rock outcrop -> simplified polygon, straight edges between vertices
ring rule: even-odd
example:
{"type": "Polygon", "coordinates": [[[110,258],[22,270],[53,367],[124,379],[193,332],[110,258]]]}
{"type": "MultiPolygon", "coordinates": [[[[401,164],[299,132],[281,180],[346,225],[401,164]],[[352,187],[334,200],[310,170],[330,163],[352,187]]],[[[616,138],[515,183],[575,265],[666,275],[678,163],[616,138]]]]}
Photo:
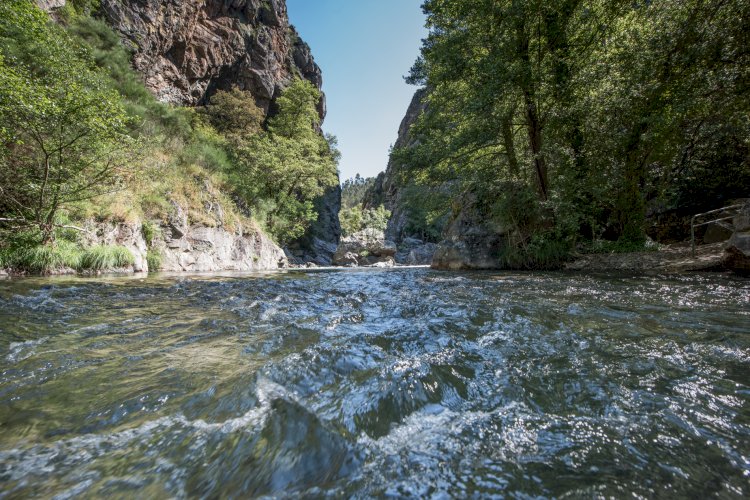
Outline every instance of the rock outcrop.
{"type": "Polygon", "coordinates": [[[387,266],[394,265],[397,248],[395,243],[386,239],[383,231],[372,229],[366,229],[350,236],[342,238],[333,259],[334,265],[347,266],[387,266]]]}
{"type": "Polygon", "coordinates": [[[329,189],[326,193],[315,202],[315,207],[319,217],[302,239],[287,248],[291,260],[297,263],[310,262],[322,266],[331,266],[338,247],[341,234],[339,215],[341,207],[341,188],[339,184],[329,189]]]}
{"type": "Polygon", "coordinates": [[[473,204],[468,204],[450,224],[443,239],[439,244],[435,252],[432,262],[432,267],[436,269],[455,270],[470,270],[497,269],[500,264],[500,256],[508,244],[506,228],[493,225],[489,219],[479,214],[473,204]]]}
{"type": "MultiPolygon", "coordinates": [[[[408,211],[402,202],[402,183],[400,177],[402,167],[391,157],[385,171],[379,174],[373,187],[367,192],[363,203],[365,208],[376,208],[381,205],[392,212],[385,233],[386,238],[399,244],[404,238],[408,237],[406,230],[408,219],[408,211]]],[[[410,131],[411,127],[426,108],[425,99],[427,93],[426,89],[420,89],[415,94],[400,125],[397,139],[394,145],[394,149],[408,146],[411,142],[410,131]]]]}
{"type": "MultiPolygon", "coordinates": [[[[173,0],[101,0],[101,12],[132,50],[134,67],[144,76],[146,86],[163,102],[193,105],[206,102],[212,93],[219,89],[227,90],[234,86],[252,93],[260,105],[267,111],[271,108],[273,100],[297,74],[320,88],[322,84],[322,74],[312,56],[308,46],[289,23],[285,0],[211,0],[195,1],[173,0]]],[[[321,116],[325,115],[325,103],[322,99],[320,107],[321,116]]]]}
{"type": "MultiPolygon", "coordinates": [[[[235,87],[250,92],[268,115],[274,113],[274,101],[288,84],[298,77],[306,79],[318,88],[322,88],[322,74],[307,45],[289,23],[285,0],[101,0],[100,13],[133,53],[133,66],[143,76],[146,87],[162,102],[185,105],[204,105],[217,90],[227,90],[235,87]]],[[[306,236],[295,245],[292,252],[295,259],[329,266],[340,239],[339,213],[341,193],[337,186],[315,201],[320,216],[306,236]]],[[[39,6],[49,12],[64,6],[66,0],[36,0],[39,6]]],[[[322,120],[325,115],[325,95],[317,108],[322,120]]],[[[213,266],[206,263],[197,263],[198,267],[213,266]]]]}
{"type": "Polygon", "coordinates": [[[415,238],[407,237],[402,240],[398,245],[398,251],[395,257],[396,263],[413,266],[417,266],[430,265],[437,250],[438,246],[437,244],[420,240],[415,238]]]}
{"type": "Polygon", "coordinates": [[[170,272],[197,272],[271,270],[287,267],[287,260],[282,249],[255,227],[231,232],[222,227],[209,227],[189,224],[184,212],[178,206],[175,216],[165,223],[160,224],[151,240],[147,243],[142,224],[114,223],[90,224],[87,244],[92,245],[120,245],[130,250],[134,257],[133,272],[149,272],[147,254],[152,251],[159,256],[161,262],[159,271],[170,272]]]}
{"type": "Polygon", "coordinates": [[[38,7],[46,12],[50,12],[57,9],[64,7],[66,4],[66,0],[35,0],[38,7]]]}
{"type": "Polygon", "coordinates": [[[724,266],[738,273],[743,274],[750,275],[750,201],[744,207],[737,216],[733,218],[734,231],[726,246],[724,261],[724,266]]]}

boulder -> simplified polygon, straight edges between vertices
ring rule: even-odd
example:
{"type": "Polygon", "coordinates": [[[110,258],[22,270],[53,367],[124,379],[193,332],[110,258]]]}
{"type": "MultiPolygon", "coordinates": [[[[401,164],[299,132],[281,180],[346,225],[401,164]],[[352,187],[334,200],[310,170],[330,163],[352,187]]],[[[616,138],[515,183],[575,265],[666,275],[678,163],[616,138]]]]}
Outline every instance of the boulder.
{"type": "Polygon", "coordinates": [[[724,261],[724,266],[729,269],[740,274],[750,274],[750,203],[748,203],[733,220],[734,231],[726,246],[724,261]]]}
{"type": "Polygon", "coordinates": [[[353,265],[354,266],[359,266],[358,256],[354,253],[350,252],[346,252],[344,255],[339,257],[336,261],[337,265],[349,266],[353,265]]]}
{"type": "Polygon", "coordinates": [[[492,223],[477,210],[472,203],[468,203],[448,227],[444,240],[440,242],[435,251],[431,266],[435,269],[452,270],[469,270],[496,269],[500,267],[500,256],[508,244],[508,229],[492,223]]]}
{"type": "Polygon", "coordinates": [[[430,265],[437,248],[436,243],[426,243],[418,238],[408,237],[402,240],[398,247],[398,251],[395,257],[396,263],[407,265],[430,265]]]}
{"type": "Polygon", "coordinates": [[[415,265],[430,265],[432,262],[438,247],[438,245],[434,243],[426,243],[418,247],[414,248],[410,251],[406,260],[405,264],[414,266],[415,265]]]}
{"type": "Polygon", "coordinates": [[[378,268],[391,268],[396,266],[396,261],[391,257],[386,257],[365,267],[378,268]]]}
{"type": "MultiPolygon", "coordinates": [[[[347,254],[355,254],[360,264],[363,259],[376,258],[393,257],[396,253],[397,249],[396,244],[386,239],[383,231],[372,229],[366,229],[347,237],[342,238],[333,259],[334,265],[344,265],[352,263],[346,261],[347,254]]],[[[368,265],[374,262],[367,262],[368,265]]]]}
{"type": "Polygon", "coordinates": [[[702,244],[712,244],[717,243],[724,242],[731,238],[733,233],[732,229],[730,229],[724,226],[716,224],[710,224],[706,229],[702,239],[702,244]]]}

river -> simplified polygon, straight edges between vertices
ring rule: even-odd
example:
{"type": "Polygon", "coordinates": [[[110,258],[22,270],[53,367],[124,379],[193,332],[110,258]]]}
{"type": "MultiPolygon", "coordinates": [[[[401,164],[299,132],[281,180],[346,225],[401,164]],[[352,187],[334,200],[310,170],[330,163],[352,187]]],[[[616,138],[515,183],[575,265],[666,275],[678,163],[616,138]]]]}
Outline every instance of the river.
{"type": "Polygon", "coordinates": [[[0,497],[125,497],[156,498],[276,496],[325,497],[599,497],[741,497],[750,495],[750,280],[723,275],[638,276],[549,273],[443,273],[420,268],[273,273],[239,276],[27,279],[0,281],[0,497]]]}

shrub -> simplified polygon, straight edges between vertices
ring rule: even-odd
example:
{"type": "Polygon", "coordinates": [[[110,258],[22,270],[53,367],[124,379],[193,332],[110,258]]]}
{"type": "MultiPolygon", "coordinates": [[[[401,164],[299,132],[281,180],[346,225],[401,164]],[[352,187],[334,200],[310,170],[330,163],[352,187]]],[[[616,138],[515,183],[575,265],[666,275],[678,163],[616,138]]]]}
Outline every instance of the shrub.
{"type": "Polygon", "coordinates": [[[234,87],[229,91],[218,90],[211,98],[210,102],[201,112],[215,129],[224,134],[234,143],[240,143],[248,138],[261,132],[263,122],[265,117],[262,109],[258,107],[251,93],[234,87]]]}
{"type": "Polygon", "coordinates": [[[149,272],[156,272],[161,269],[162,261],[162,255],[160,251],[154,250],[149,250],[147,253],[147,260],[148,268],[149,272]]]}
{"type": "Polygon", "coordinates": [[[534,235],[528,244],[519,246],[509,245],[505,247],[498,257],[500,268],[527,270],[550,270],[559,269],[570,258],[571,245],[568,241],[552,237],[548,235],[534,235]]]}
{"type": "Polygon", "coordinates": [[[159,231],[158,227],[154,223],[147,220],[142,223],[141,232],[144,239],[146,243],[149,248],[152,246],[154,238],[155,238],[159,231]]]}
{"type": "Polygon", "coordinates": [[[348,209],[341,209],[339,216],[343,236],[349,236],[361,230],[363,226],[362,219],[362,210],[358,205],[348,209]]]}
{"type": "Polygon", "coordinates": [[[611,241],[605,240],[593,240],[582,245],[581,250],[585,253],[593,253],[598,254],[609,253],[625,253],[649,251],[653,251],[658,250],[658,246],[650,246],[643,242],[636,242],[624,240],[611,241]]]}

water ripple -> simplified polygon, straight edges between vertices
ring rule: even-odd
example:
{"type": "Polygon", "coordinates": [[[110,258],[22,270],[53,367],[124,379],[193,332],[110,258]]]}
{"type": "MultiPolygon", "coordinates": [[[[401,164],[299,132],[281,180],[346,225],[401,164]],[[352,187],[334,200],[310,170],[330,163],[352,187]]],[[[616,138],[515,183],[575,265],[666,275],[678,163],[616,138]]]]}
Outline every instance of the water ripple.
{"type": "Polygon", "coordinates": [[[436,273],[422,268],[386,271],[334,271],[215,277],[150,277],[146,279],[68,279],[6,281],[0,286],[0,497],[138,496],[143,497],[243,496],[356,497],[644,497],[749,496],[750,484],[750,281],[723,275],[644,276],[543,273],[436,273]]]}

